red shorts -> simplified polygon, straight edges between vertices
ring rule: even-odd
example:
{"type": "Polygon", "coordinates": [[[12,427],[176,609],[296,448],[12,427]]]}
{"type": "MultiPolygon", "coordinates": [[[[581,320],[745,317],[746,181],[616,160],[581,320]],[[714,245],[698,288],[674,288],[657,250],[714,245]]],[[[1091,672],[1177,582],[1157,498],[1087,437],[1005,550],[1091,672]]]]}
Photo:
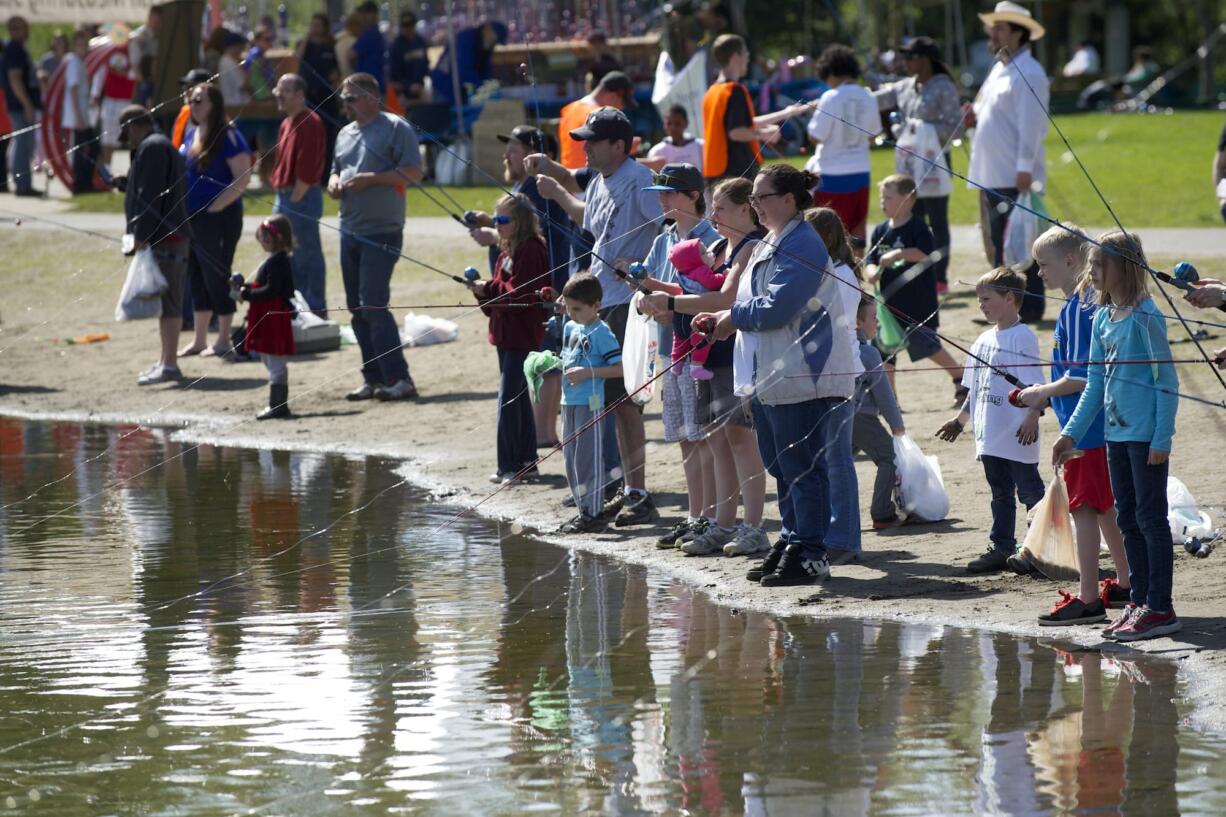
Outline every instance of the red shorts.
{"type": "Polygon", "coordinates": [[[869,187],[849,192],[838,192],[818,191],[813,194],[813,203],[815,207],[828,207],[838,214],[848,234],[864,240],[866,236],[866,222],[869,204],[869,187]]]}
{"type": "Polygon", "coordinates": [[[1099,512],[1106,512],[1114,508],[1114,499],[1111,487],[1107,461],[1106,446],[1086,450],[1082,456],[1068,461],[1064,464],[1064,477],[1069,498],[1070,512],[1087,505],[1099,512]]]}

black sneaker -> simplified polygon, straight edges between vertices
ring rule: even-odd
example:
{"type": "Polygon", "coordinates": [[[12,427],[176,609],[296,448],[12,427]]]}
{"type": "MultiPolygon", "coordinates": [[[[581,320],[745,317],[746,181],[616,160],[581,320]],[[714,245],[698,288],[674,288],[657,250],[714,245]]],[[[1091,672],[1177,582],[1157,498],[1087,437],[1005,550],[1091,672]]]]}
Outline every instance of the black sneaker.
{"type": "Polygon", "coordinates": [[[606,500],[602,508],[602,515],[609,519],[614,519],[622,509],[626,499],[625,495],[619,490],[616,494],[610,497],[606,494],[606,500]]]}
{"type": "Polygon", "coordinates": [[[676,547],[680,538],[690,530],[696,520],[684,519],[674,525],[668,532],[661,536],[656,541],[656,546],[660,549],[672,549],[676,547]]]}
{"type": "Polygon", "coordinates": [[[623,527],[644,524],[655,521],[659,518],[659,514],[650,495],[645,493],[641,494],[636,493],[625,497],[621,511],[617,515],[613,524],[618,527],[623,527]]]}
{"type": "Polygon", "coordinates": [[[1066,626],[1096,623],[1106,620],[1106,608],[1101,599],[1096,599],[1088,605],[1081,601],[1078,597],[1064,591],[1059,591],[1062,597],[1061,601],[1054,606],[1050,613],[1040,615],[1038,619],[1040,626],[1066,626]]]}
{"type": "Polygon", "coordinates": [[[989,547],[985,553],[970,562],[967,567],[967,572],[973,574],[983,574],[1000,572],[1006,569],[1009,555],[993,547],[989,547]]]}
{"type": "Polygon", "coordinates": [[[1029,558],[1020,551],[1006,558],[1006,565],[1014,574],[1025,576],[1039,573],[1037,568],[1029,558]]]}
{"type": "Polygon", "coordinates": [[[786,546],[784,542],[780,541],[773,544],[768,554],[748,571],[746,575],[747,580],[756,583],[760,583],[763,577],[774,572],[782,558],[786,546]]]}
{"type": "Polygon", "coordinates": [[[605,531],[608,526],[608,520],[603,516],[591,516],[581,513],[562,525],[557,532],[564,533],[599,533],[605,531]]]}
{"type": "Polygon", "coordinates": [[[802,556],[801,545],[791,545],[785,551],[775,571],[762,577],[760,584],[765,587],[778,587],[814,584],[830,577],[830,568],[825,554],[817,559],[808,559],[802,556]]]}

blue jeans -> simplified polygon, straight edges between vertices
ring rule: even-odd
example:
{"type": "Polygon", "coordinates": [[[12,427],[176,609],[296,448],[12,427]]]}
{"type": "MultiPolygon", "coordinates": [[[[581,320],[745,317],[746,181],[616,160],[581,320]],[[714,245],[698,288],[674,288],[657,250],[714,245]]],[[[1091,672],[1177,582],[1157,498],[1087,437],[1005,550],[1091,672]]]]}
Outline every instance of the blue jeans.
{"type": "Polygon", "coordinates": [[[850,400],[836,400],[819,427],[817,444],[823,453],[827,480],[830,488],[831,520],[824,542],[829,549],[861,552],[860,512],[857,474],[855,469],[852,442],[854,423],[854,402],[850,400]]]}
{"type": "Polygon", "coordinates": [[[983,455],[981,459],[987,481],[991,491],[991,502],[992,524],[990,538],[995,549],[1011,555],[1017,550],[1017,541],[1015,537],[1016,503],[1019,498],[1028,510],[1040,501],[1046,492],[1037,464],[1023,463],[996,456],[983,455]]]}
{"type": "Polygon", "coordinates": [[[775,477],[781,518],[781,540],[789,544],[799,544],[804,557],[811,559],[823,558],[826,552],[826,537],[831,527],[832,511],[830,480],[826,468],[819,465],[823,446],[836,438],[834,414],[837,404],[847,402],[834,398],[822,398],[789,405],[766,406],[755,399],[752,404],[755,430],[760,453],[768,472],[775,477]]]}
{"type": "Polygon", "coordinates": [[[497,349],[500,375],[497,416],[497,470],[499,474],[512,475],[536,460],[536,439],[534,414],[524,370],[527,352],[497,349]]]}
{"type": "Polygon", "coordinates": [[[1108,465],[1115,502],[1117,522],[1123,535],[1129,570],[1132,602],[1158,612],[1166,612],[1172,609],[1173,549],[1167,516],[1168,512],[1166,491],[1169,462],[1154,466],[1147,465],[1149,446],[1146,442],[1107,442],[1108,465]]]}
{"type": "Polygon", "coordinates": [[[343,231],[340,246],[340,257],[347,309],[352,313],[351,323],[363,360],[362,373],[366,382],[373,386],[394,384],[409,377],[408,366],[403,353],[397,323],[388,306],[390,298],[390,279],[402,245],[402,234],[398,232],[380,235],[356,236],[343,231]]]}
{"type": "Polygon", "coordinates": [[[294,235],[294,249],[291,259],[294,286],[305,298],[311,311],[320,312],[326,311],[326,265],[321,245],[319,221],[323,213],[322,190],[317,184],[308,189],[299,202],[291,202],[292,189],[277,190],[273,212],[283,214],[289,219],[294,235]]]}
{"type": "MultiPolygon", "coordinates": [[[[29,130],[12,138],[13,145],[9,168],[12,174],[16,191],[23,193],[33,191],[32,159],[34,154],[37,130],[29,130]]],[[[14,134],[35,124],[35,120],[27,120],[20,108],[14,110],[10,108],[9,112],[14,134]]]]}

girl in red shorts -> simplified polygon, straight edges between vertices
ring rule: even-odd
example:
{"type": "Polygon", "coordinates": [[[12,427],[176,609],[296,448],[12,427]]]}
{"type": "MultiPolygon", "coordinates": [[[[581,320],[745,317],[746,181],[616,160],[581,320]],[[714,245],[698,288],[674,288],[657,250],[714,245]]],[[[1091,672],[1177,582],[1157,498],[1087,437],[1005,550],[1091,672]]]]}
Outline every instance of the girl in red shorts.
{"type": "MultiPolygon", "coordinates": [[[[1075,530],[1080,583],[1078,596],[1060,590],[1062,598],[1049,613],[1039,616],[1040,625],[1061,626],[1104,621],[1107,607],[1123,607],[1129,599],[1129,574],[1122,534],[1117,524],[1107,463],[1104,418],[1101,409],[1084,436],[1075,443],[1083,455],[1064,464],[1064,474],[1075,530]],[[1118,578],[1098,583],[1100,537],[1107,542],[1118,578]]],[[[1085,276],[1088,245],[1080,236],[1080,228],[1068,224],[1068,229],[1053,227],[1036,238],[1032,251],[1045,287],[1063,291],[1066,299],[1055,326],[1051,367],[1052,383],[1024,388],[1020,397],[1028,406],[1042,408],[1050,403],[1062,428],[1067,424],[1086,385],[1087,369],[1097,299],[1085,276]]]]}

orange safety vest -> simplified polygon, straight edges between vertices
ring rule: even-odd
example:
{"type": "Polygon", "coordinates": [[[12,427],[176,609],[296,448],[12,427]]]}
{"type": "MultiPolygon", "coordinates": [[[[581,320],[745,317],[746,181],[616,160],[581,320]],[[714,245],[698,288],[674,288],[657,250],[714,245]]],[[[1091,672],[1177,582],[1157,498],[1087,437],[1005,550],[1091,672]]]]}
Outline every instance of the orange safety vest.
{"type": "Polygon", "coordinates": [[[190,121],[190,106],[183,105],[177,115],[172,130],[172,144],[177,149],[182,146],[186,129],[190,121]]]}
{"type": "MultiPolygon", "coordinates": [[[[727,170],[728,160],[728,136],[724,122],[728,104],[733,94],[738,91],[744,95],[751,119],[755,115],[753,103],[746,87],[737,81],[712,84],[703,96],[702,111],[704,130],[703,171],[705,178],[713,179],[722,177],[727,170]]],[[[749,143],[758,164],[762,164],[763,160],[758,141],[755,140],[749,143]]]]}
{"type": "Polygon", "coordinates": [[[570,169],[579,169],[588,165],[582,142],[571,138],[569,132],[583,126],[591,112],[599,108],[591,97],[584,97],[567,104],[561,109],[559,129],[560,161],[562,165],[570,169]]]}

